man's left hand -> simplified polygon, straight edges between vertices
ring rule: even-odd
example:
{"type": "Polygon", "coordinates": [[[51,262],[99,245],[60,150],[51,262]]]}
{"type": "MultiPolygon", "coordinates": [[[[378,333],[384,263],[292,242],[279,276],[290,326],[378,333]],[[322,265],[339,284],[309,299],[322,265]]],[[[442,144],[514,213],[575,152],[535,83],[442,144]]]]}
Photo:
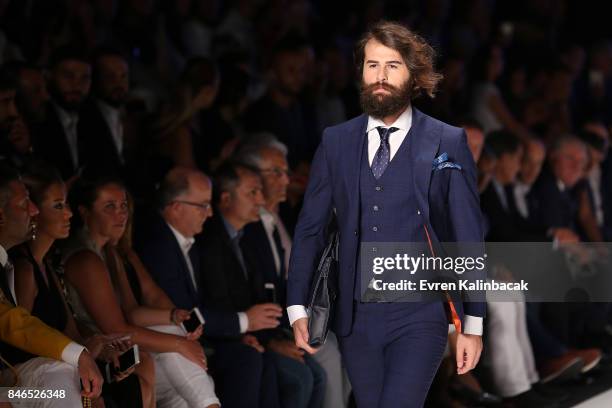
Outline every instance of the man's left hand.
{"type": "Polygon", "coordinates": [[[482,341],[482,336],[466,334],[458,334],[456,350],[457,372],[459,375],[467,373],[475,367],[479,361],[483,346],[482,341]]]}

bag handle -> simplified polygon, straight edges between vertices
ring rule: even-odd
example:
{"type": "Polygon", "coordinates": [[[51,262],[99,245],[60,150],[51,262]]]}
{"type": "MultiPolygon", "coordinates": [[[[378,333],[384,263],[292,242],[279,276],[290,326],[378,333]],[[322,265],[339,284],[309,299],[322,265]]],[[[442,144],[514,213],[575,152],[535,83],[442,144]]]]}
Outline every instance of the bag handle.
{"type": "MultiPolygon", "coordinates": [[[[462,322],[457,313],[453,302],[448,292],[449,291],[445,291],[447,302],[450,308],[451,314],[451,318],[457,332],[458,333],[462,333],[461,328],[462,330],[462,322]]],[[[427,240],[430,251],[433,257],[436,257],[433,247],[429,232],[425,223],[423,226],[427,240]]]]}

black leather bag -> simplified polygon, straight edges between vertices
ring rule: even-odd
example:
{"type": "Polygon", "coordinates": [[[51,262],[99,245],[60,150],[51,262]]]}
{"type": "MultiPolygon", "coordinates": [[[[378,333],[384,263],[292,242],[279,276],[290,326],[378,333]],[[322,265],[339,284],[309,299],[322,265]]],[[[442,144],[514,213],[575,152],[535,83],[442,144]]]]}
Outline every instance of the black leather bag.
{"type": "Polygon", "coordinates": [[[322,254],[313,282],[310,301],[308,306],[309,316],[308,325],[309,339],[308,344],[312,347],[319,347],[325,343],[331,323],[332,323],[338,287],[338,249],[339,235],[337,231],[333,231],[329,234],[328,243],[322,254]]]}

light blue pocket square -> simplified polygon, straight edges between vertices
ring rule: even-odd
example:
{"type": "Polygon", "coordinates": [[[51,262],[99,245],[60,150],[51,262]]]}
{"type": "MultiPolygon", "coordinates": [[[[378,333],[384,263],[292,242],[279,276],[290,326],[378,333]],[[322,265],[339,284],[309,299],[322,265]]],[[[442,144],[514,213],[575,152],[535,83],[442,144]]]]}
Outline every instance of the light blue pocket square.
{"type": "Polygon", "coordinates": [[[433,160],[432,166],[434,171],[441,170],[447,168],[451,168],[460,170],[462,169],[461,165],[458,164],[451,161],[449,161],[448,155],[445,151],[433,160]]]}

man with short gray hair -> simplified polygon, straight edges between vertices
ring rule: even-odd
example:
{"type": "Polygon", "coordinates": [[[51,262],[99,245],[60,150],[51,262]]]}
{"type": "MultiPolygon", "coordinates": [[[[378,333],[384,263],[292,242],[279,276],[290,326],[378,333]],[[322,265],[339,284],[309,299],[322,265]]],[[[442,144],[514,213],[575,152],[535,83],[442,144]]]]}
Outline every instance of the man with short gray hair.
{"type": "MultiPolygon", "coordinates": [[[[250,143],[244,146],[239,153],[240,160],[258,168],[261,174],[265,203],[260,212],[261,220],[247,225],[244,229],[243,246],[251,255],[251,259],[256,259],[259,263],[257,270],[264,274],[264,282],[274,284],[277,302],[286,309],[286,285],[288,265],[291,248],[291,238],[279,214],[279,204],[286,200],[289,175],[286,146],[270,134],[260,134],[250,143]]],[[[335,334],[331,332],[327,341],[313,357],[322,367],[327,375],[327,381],[323,407],[343,407],[347,405],[350,386],[343,368],[335,334]]],[[[285,312],[283,322],[288,329],[288,320],[285,312]]]]}

